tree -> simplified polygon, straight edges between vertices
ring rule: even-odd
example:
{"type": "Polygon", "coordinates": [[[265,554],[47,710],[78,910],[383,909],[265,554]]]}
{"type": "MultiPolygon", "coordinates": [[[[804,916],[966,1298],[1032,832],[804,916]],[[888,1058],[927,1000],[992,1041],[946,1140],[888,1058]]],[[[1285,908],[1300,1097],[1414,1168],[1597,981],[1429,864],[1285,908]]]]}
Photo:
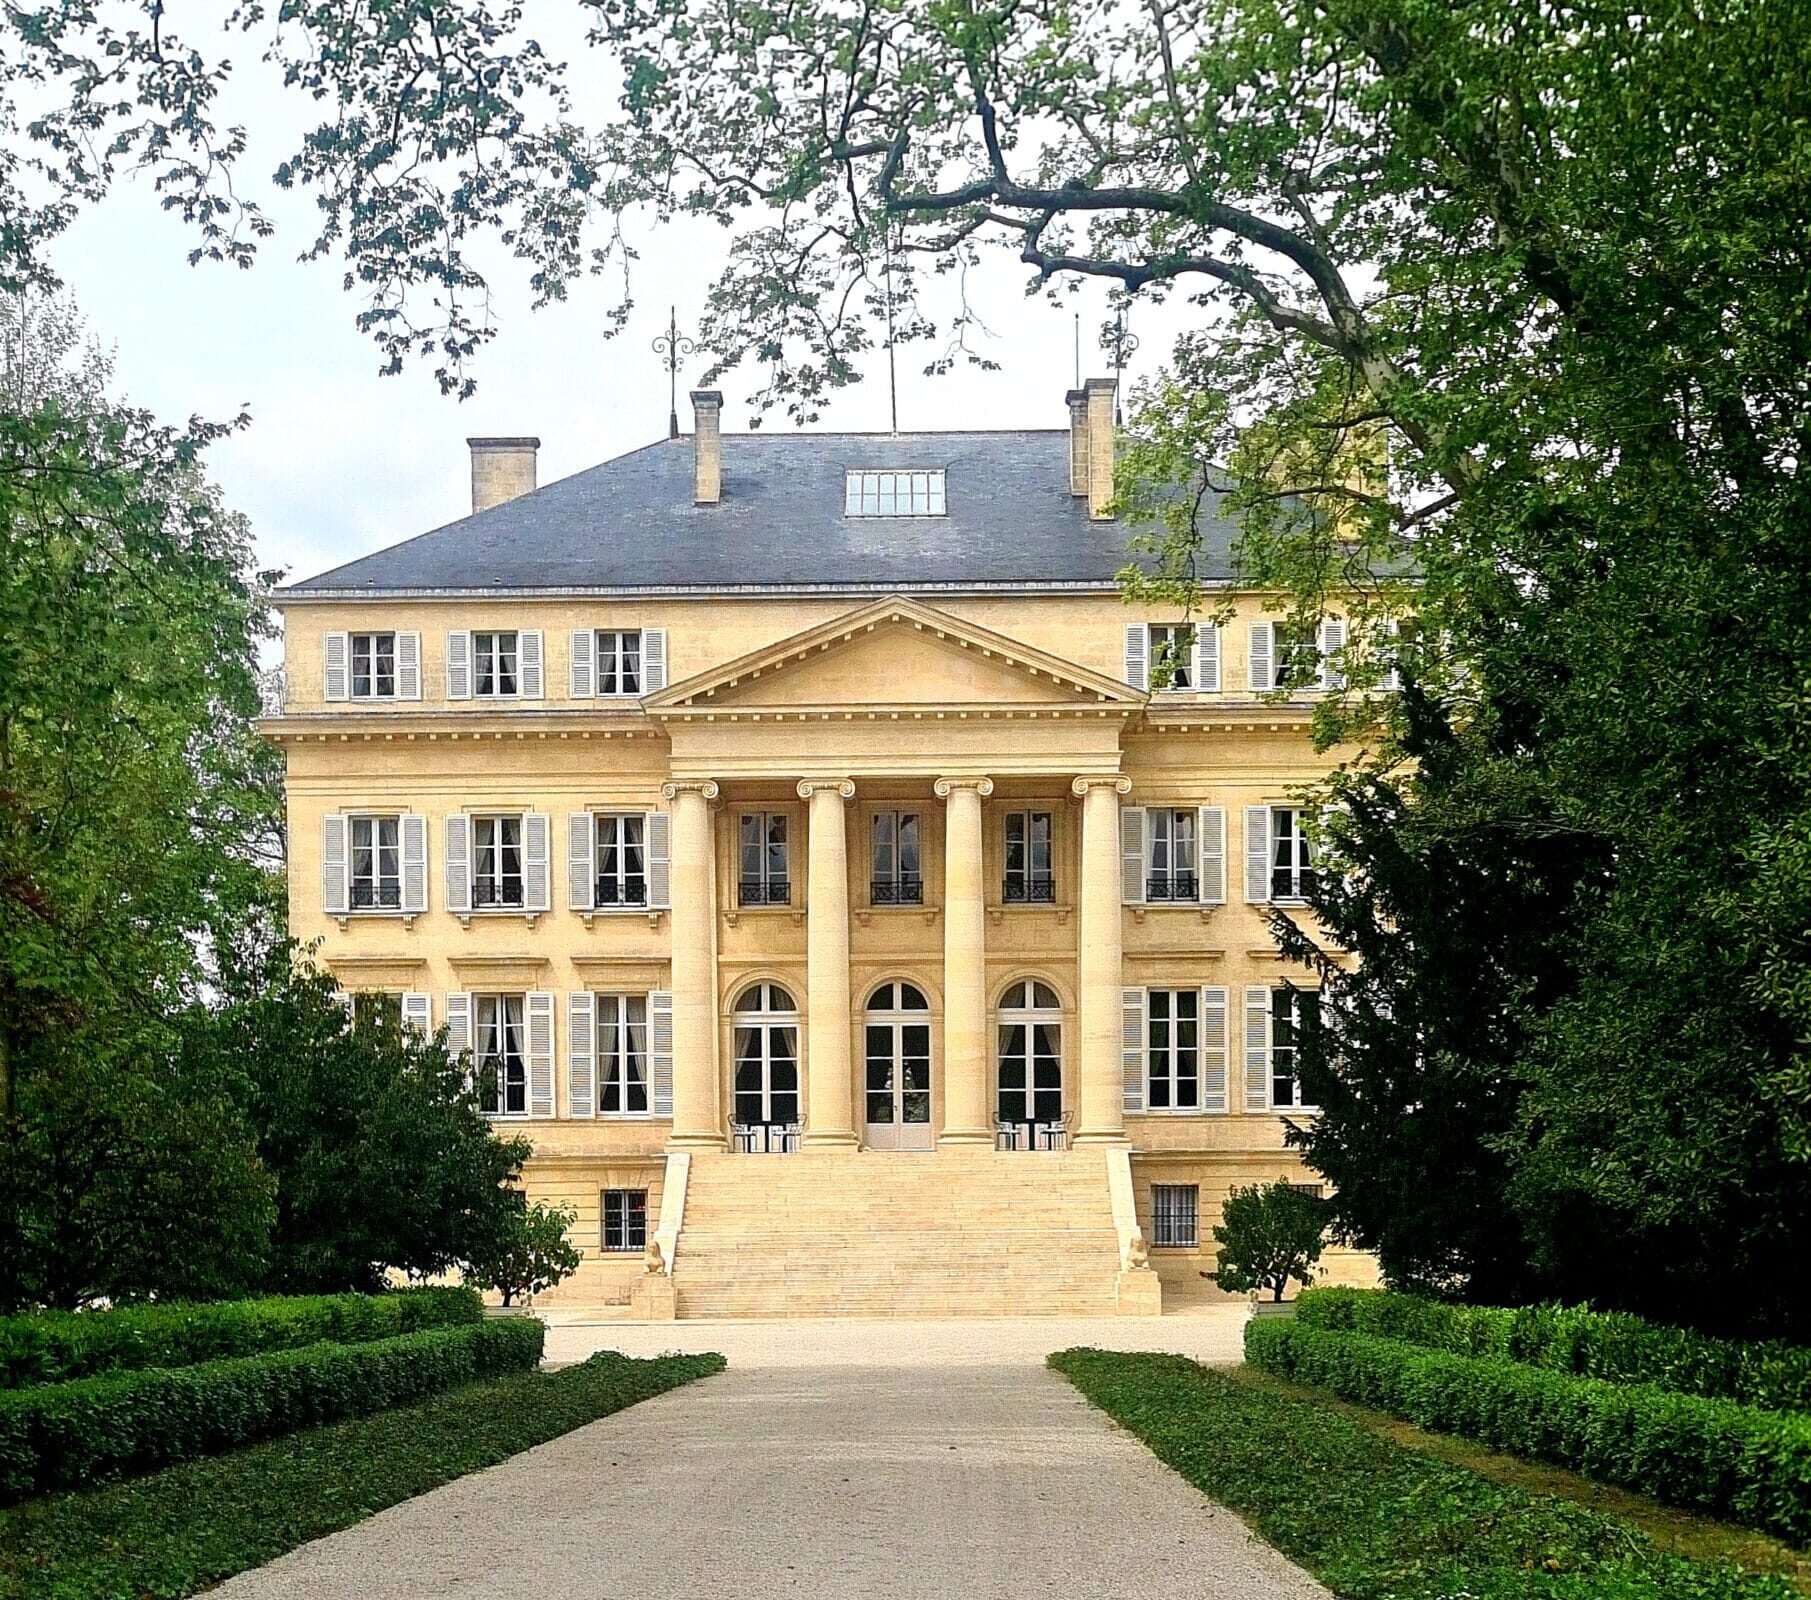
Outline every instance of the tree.
{"type": "Polygon", "coordinates": [[[1224,1204],[1221,1223],[1212,1231],[1218,1248],[1214,1282],[1227,1292],[1240,1293],[1269,1289],[1274,1300],[1281,1302],[1291,1282],[1310,1287],[1324,1246],[1328,1214],[1326,1202],[1281,1180],[1266,1186],[1253,1185],[1232,1190],[1224,1204]]]}
{"type": "Polygon", "coordinates": [[[515,1193],[504,1225],[476,1258],[465,1264],[466,1282],[499,1292],[504,1307],[511,1306],[519,1295],[530,1299],[571,1276],[579,1267],[582,1257],[567,1236],[578,1215],[571,1207],[550,1207],[539,1202],[530,1207],[519,1193],[515,1193]]]}

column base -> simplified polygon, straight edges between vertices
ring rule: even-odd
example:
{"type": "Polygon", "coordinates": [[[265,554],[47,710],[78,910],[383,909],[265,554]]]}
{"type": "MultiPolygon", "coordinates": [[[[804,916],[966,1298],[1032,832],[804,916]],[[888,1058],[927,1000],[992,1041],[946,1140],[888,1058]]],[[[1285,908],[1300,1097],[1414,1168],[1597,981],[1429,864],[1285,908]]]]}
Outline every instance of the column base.
{"type": "Polygon", "coordinates": [[[957,1129],[945,1129],[937,1138],[937,1147],[956,1147],[973,1148],[979,1146],[993,1147],[995,1137],[994,1132],[984,1129],[957,1129]]]}
{"type": "Polygon", "coordinates": [[[667,1152],[690,1151],[725,1151],[729,1144],[725,1135],[689,1132],[671,1134],[664,1147],[667,1152]]]}
{"type": "Polygon", "coordinates": [[[858,1147],[858,1140],[852,1131],[842,1130],[833,1130],[814,1132],[808,1129],[799,1136],[801,1148],[851,1150],[858,1147]]]}

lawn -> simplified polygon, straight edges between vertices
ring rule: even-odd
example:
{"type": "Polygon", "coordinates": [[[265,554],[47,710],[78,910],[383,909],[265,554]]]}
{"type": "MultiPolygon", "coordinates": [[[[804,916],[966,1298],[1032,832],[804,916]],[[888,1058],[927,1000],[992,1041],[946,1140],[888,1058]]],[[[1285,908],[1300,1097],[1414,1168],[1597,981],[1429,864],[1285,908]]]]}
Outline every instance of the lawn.
{"type": "Polygon", "coordinates": [[[186,1596],[368,1515],[666,1390],[723,1369],[720,1355],[673,1356],[641,1361],[608,1352],[558,1372],[528,1371],[467,1385],[420,1404],[311,1430],[93,1490],[32,1500],[0,1513],[0,1600],[118,1600],[186,1596]]]}
{"type": "Polygon", "coordinates": [[[1347,1600],[1763,1600],[1799,1600],[1800,1591],[1780,1577],[1749,1574],[1724,1561],[1694,1561],[1662,1550],[1631,1523],[1558,1497],[1537,1494],[1405,1447],[1335,1408],[1177,1357],[1071,1350],[1051,1357],[1052,1366],[1204,1493],[1241,1514],[1260,1535],[1347,1600]]]}

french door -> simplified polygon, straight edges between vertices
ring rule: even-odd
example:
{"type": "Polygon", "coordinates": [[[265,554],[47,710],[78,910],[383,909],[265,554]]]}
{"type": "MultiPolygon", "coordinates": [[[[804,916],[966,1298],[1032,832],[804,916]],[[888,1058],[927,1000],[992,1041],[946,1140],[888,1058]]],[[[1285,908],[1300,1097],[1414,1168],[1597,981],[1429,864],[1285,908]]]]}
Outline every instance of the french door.
{"type": "Polygon", "coordinates": [[[931,1035],[928,1004],[921,991],[906,982],[886,985],[870,1001],[865,1028],[864,1099],[865,1141],[869,1149],[927,1151],[934,1147],[931,1084],[931,1035]]]}

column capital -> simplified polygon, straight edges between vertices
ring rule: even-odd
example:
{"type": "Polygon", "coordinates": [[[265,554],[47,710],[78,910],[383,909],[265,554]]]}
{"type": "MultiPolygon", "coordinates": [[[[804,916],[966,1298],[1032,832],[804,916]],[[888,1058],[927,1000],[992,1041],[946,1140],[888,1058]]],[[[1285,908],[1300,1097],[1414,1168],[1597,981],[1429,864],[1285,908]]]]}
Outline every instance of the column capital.
{"type": "Polygon", "coordinates": [[[802,779],[796,785],[800,799],[809,800],[819,792],[835,792],[845,801],[854,798],[856,788],[854,780],[846,778],[830,778],[826,779],[802,779]]]}
{"type": "Polygon", "coordinates": [[[721,789],[715,780],[703,779],[702,780],[670,781],[663,783],[661,791],[663,798],[670,801],[683,793],[699,793],[706,802],[717,800],[721,789]]]}
{"type": "Polygon", "coordinates": [[[946,799],[956,790],[973,790],[985,799],[993,793],[994,784],[991,778],[984,776],[939,777],[934,783],[934,792],[938,799],[946,799]]]}
{"type": "Polygon", "coordinates": [[[1102,775],[1085,775],[1074,777],[1071,785],[1072,793],[1079,797],[1084,797],[1093,789],[1111,787],[1120,797],[1131,793],[1132,783],[1129,777],[1116,774],[1102,775]]]}

